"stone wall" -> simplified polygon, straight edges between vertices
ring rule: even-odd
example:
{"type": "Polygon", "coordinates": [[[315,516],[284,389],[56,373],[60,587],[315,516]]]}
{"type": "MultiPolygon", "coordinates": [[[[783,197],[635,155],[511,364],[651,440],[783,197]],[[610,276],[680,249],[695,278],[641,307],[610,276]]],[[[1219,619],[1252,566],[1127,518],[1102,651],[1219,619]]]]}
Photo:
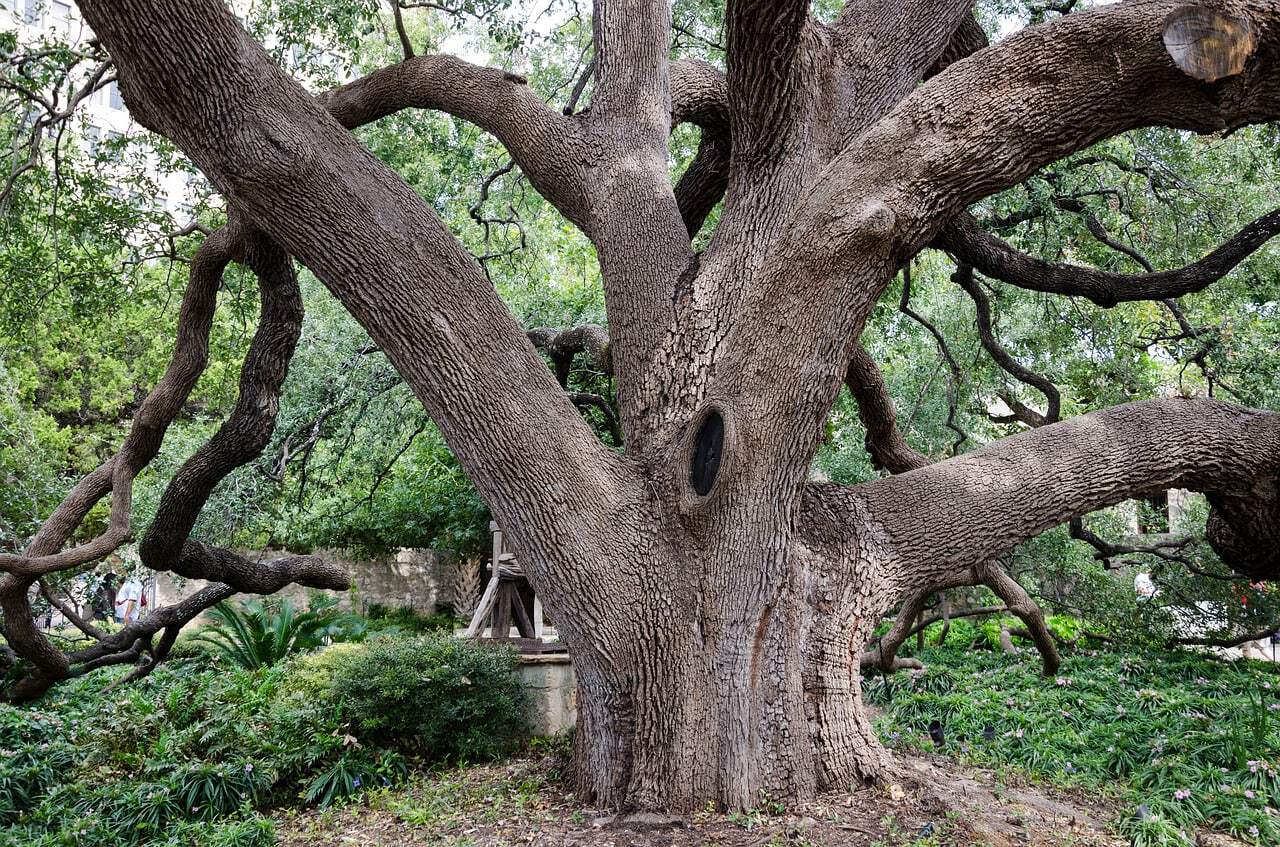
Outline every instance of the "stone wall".
{"type": "Polygon", "coordinates": [[[520,656],[518,674],[528,692],[529,698],[527,716],[532,734],[536,736],[548,736],[555,735],[575,726],[577,718],[577,698],[576,681],[572,664],[568,654],[532,654],[520,656]]]}
{"type": "MultiPolygon", "coordinates": [[[[342,607],[364,612],[373,604],[395,607],[407,606],[427,615],[451,601],[454,569],[450,563],[433,550],[403,548],[392,553],[374,557],[358,556],[344,550],[317,550],[312,554],[343,567],[352,575],[353,587],[350,592],[324,592],[337,597],[342,607]]],[[[166,573],[156,575],[156,606],[160,607],[183,599],[206,585],[205,581],[185,579],[166,573]]],[[[297,608],[305,608],[310,589],[292,584],[275,596],[290,598],[297,608]]],[[[242,553],[251,559],[266,559],[280,555],[276,550],[242,553]]],[[[248,595],[236,595],[241,600],[248,595]]]]}

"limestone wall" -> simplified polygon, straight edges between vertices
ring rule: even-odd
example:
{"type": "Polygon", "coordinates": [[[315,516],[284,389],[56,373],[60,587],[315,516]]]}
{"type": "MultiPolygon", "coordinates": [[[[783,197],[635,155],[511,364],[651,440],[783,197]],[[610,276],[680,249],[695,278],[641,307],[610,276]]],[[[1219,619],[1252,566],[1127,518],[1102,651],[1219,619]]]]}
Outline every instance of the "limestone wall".
{"type": "MultiPolygon", "coordinates": [[[[314,554],[341,566],[352,575],[353,589],[349,592],[325,592],[337,596],[342,607],[365,611],[372,603],[392,607],[407,606],[428,615],[452,597],[453,567],[433,550],[404,548],[398,551],[381,556],[363,557],[341,550],[316,550],[314,554]]],[[[186,579],[165,573],[156,575],[156,605],[160,607],[183,599],[206,585],[204,581],[186,579]]],[[[305,608],[310,589],[292,585],[275,595],[290,598],[298,608],[305,608]]],[[[243,553],[251,559],[267,559],[281,554],[274,550],[243,553]]]]}

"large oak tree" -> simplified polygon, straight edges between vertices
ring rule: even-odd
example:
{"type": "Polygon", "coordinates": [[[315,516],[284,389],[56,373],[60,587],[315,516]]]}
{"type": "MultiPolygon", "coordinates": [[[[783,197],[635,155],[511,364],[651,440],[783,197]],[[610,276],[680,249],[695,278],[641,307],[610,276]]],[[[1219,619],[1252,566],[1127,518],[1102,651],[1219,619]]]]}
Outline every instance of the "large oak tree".
{"type": "Polygon", "coordinates": [[[304,556],[257,563],[189,538],[196,515],[218,481],[266,445],[301,317],[293,258],[314,272],[364,327],[411,386],[510,537],[573,655],[581,694],[575,770],[582,792],[604,806],[689,810],[710,800],[737,808],[762,795],[803,799],[826,786],[882,777],[891,766],[860,705],[858,667],[872,627],[904,598],[909,613],[939,587],[986,583],[1029,624],[1051,667],[1056,660],[1039,612],[999,559],[1037,533],[1113,503],[1176,486],[1208,494],[1210,542],[1230,566],[1257,579],[1280,575],[1280,415],[1199,398],[1140,401],[1057,423],[1057,408],[1027,416],[1034,429],[959,457],[931,464],[902,441],[882,379],[858,340],[871,309],[899,269],[931,244],[959,260],[961,285],[972,268],[1026,289],[1087,296],[1099,302],[1172,297],[1208,285],[1276,230],[1269,217],[1186,270],[1132,278],[1055,266],[1022,254],[976,226],[968,206],[1099,140],[1144,125],[1214,133],[1280,117],[1280,3],[1256,0],[1203,8],[1146,0],[1070,14],[987,47],[967,0],[853,0],[827,25],[796,0],[729,0],[725,7],[726,68],[669,59],[670,8],[653,0],[603,0],[594,6],[595,85],[587,107],[569,116],[549,108],[518,76],[440,55],[407,58],[317,98],[283,72],[219,0],[81,0],[80,7],[116,64],[124,97],[137,120],[176,142],[226,197],[231,221],[206,239],[193,266],[171,367],[140,407],[121,451],[73,489],[24,553],[0,555],[0,600],[8,644],[34,667],[13,696],[31,696],[61,677],[140,658],[139,675],[165,655],[183,621],[234,591],[273,592],[288,583],[341,587],[345,575],[304,556]],[[494,134],[540,193],[589,237],[599,256],[609,333],[524,334],[477,265],[422,199],[353,137],[349,130],[406,108],[443,109],[494,134]],[[145,565],[211,581],[212,586],[111,636],[82,621],[93,646],[66,655],[33,626],[27,599],[45,575],[88,566],[129,538],[130,491],[206,362],[213,293],[228,262],[245,262],[260,279],[263,318],[244,365],[239,403],[225,425],[175,476],[139,546],[145,565]],[[876,462],[896,475],[853,487],[809,482],[825,419],[845,382],[858,400],[876,462]],[[535,343],[562,360],[580,348],[608,363],[617,382],[621,452],[598,439],[537,353],[535,343]],[[668,136],[683,121],[701,127],[700,151],[674,188],[668,174],[668,136]],[[96,539],[66,546],[90,507],[111,494],[111,523],[96,539]],[[724,204],[705,251],[690,245],[717,204],[724,204]]]}

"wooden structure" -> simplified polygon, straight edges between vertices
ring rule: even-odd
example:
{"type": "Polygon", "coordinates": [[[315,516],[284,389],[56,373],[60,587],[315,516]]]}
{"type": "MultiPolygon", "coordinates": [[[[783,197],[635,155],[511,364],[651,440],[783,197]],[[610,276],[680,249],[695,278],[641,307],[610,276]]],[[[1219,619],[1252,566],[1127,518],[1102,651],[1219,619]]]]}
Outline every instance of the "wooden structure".
{"type": "Polygon", "coordinates": [[[510,637],[510,628],[514,624],[521,639],[535,640],[540,643],[545,632],[541,601],[533,593],[532,610],[526,607],[523,594],[533,592],[514,554],[506,549],[503,532],[495,522],[490,522],[493,539],[490,579],[465,633],[465,637],[476,637],[482,634],[488,623],[491,638],[505,639],[510,637]]]}

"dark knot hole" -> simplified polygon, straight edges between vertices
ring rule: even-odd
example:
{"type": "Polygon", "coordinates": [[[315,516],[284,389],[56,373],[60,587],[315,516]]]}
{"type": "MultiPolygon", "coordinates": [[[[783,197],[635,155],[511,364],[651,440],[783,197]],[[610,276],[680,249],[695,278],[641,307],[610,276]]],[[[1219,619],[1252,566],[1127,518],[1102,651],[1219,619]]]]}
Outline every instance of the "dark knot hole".
{"type": "Polygon", "coordinates": [[[695,440],[690,475],[690,484],[698,496],[706,496],[712,489],[719,471],[723,455],[725,426],[723,418],[719,412],[712,410],[705,417],[698,431],[695,440]]]}

